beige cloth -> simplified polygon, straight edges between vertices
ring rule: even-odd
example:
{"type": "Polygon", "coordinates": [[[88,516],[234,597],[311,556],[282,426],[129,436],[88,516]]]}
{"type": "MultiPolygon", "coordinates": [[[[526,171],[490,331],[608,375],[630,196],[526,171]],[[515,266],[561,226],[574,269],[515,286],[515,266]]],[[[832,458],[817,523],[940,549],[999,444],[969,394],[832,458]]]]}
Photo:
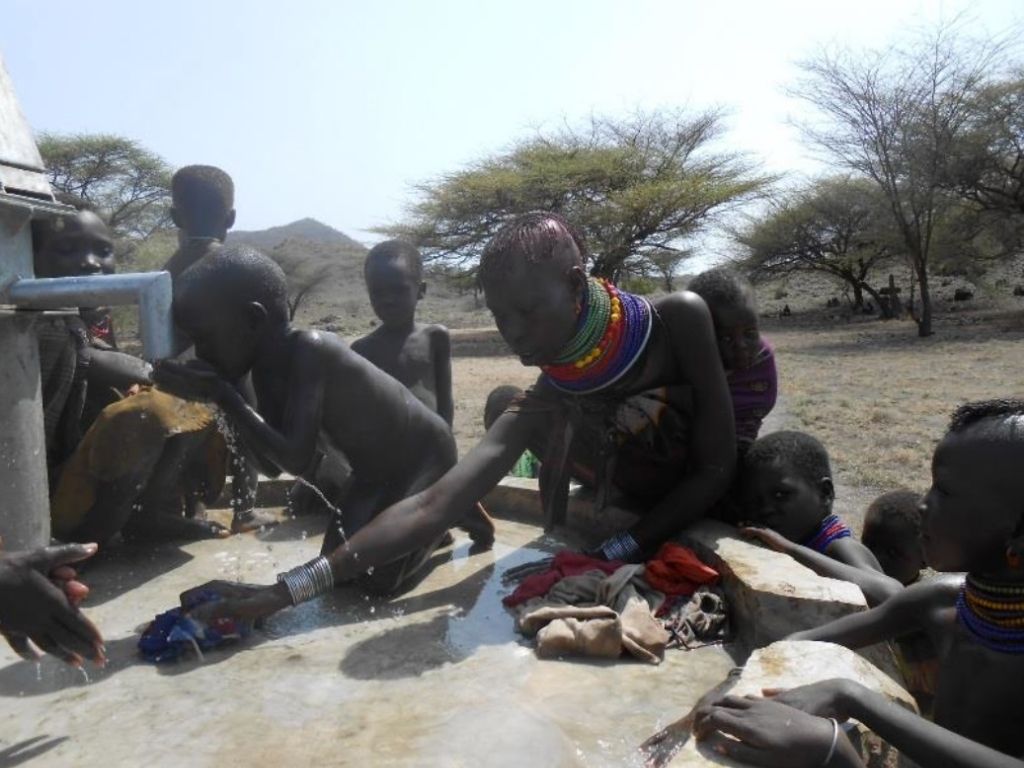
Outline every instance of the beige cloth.
{"type": "Polygon", "coordinates": [[[659,664],[671,636],[654,615],[665,599],[663,594],[650,588],[643,579],[644,565],[625,565],[608,576],[597,570],[562,579],[542,598],[535,598],[518,607],[517,628],[523,635],[536,637],[538,655],[544,658],[577,655],[602,658],[618,658],[624,651],[645,662],[659,664]]]}

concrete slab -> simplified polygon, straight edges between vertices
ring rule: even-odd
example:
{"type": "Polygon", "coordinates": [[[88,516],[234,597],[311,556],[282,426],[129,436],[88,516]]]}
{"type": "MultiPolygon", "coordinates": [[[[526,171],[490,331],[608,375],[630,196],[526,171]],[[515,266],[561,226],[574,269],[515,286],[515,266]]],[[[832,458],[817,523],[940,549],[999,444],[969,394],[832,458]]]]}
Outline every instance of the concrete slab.
{"type": "Polygon", "coordinates": [[[647,736],[690,707],[705,690],[723,678],[735,664],[725,647],[670,652],[659,667],[627,661],[609,664],[540,660],[514,635],[512,618],[500,605],[504,570],[543,555],[560,544],[529,525],[502,521],[495,551],[470,555],[466,538],[436,555],[436,568],[411,594],[390,600],[368,600],[349,590],[281,613],[235,651],[210,652],[205,660],[158,667],[143,663],[134,655],[138,627],[177,602],[178,592],[215,577],[269,583],[276,573],[317,553],[323,520],[301,518],[258,535],[141,550],[128,549],[93,565],[84,576],[94,590],[85,608],[105,634],[111,662],[105,671],[89,668],[87,677],[48,658],[38,666],[17,660],[5,645],[0,651],[0,694],[7,717],[0,739],[0,763],[11,765],[30,759],[33,766],[219,766],[223,765],[434,766],[619,766],[637,762],[635,748],[647,736]]]}

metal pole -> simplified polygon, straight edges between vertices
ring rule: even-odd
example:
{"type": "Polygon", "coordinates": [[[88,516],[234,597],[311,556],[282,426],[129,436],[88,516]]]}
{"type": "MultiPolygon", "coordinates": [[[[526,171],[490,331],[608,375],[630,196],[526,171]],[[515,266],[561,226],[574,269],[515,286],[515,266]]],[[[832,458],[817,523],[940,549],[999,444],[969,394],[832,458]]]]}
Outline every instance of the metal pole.
{"type": "MultiPolygon", "coordinates": [[[[35,316],[0,308],[0,350],[3,356],[0,366],[0,535],[6,550],[30,549],[50,542],[50,516],[46,464],[46,452],[37,339],[33,327],[35,316]]],[[[17,229],[0,226],[0,263],[24,274],[31,274],[31,246],[28,225],[17,229]]]]}
{"type": "Polygon", "coordinates": [[[11,285],[6,300],[15,306],[39,310],[72,307],[89,307],[137,303],[139,307],[139,330],[145,357],[151,361],[172,356],[174,342],[173,325],[171,321],[172,283],[169,272],[151,272],[52,278],[21,279],[11,285]]]}

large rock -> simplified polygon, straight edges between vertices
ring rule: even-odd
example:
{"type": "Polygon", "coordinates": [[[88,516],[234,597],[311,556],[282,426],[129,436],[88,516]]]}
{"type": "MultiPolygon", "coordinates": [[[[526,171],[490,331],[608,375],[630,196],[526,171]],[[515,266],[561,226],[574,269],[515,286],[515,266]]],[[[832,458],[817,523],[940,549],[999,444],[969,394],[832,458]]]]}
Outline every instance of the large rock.
{"type": "MultiPolygon", "coordinates": [[[[804,641],[782,641],[754,651],[742,669],[735,672],[718,688],[716,695],[760,695],[764,688],[791,688],[839,677],[853,680],[911,711],[918,712],[912,696],[883,672],[849,649],[834,644],[804,641]]],[[[695,742],[685,729],[678,729],[674,738],[678,751],[667,764],[673,768],[692,768],[708,766],[736,766],[740,764],[722,756],[695,742]]],[[[858,723],[849,734],[869,768],[895,768],[899,759],[897,751],[858,723]]]]}
{"type": "Polygon", "coordinates": [[[769,549],[739,536],[735,528],[715,521],[702,521],[688,530],[682,537],[683,542],[693,548],[701,558],[719,570],[740,640],[751,648],[760,647],[781,639],[796,631],[818,626],[838,618],[867,609],[867,604],[859,588],[850,582],[821,577],[789,556],[769,549]]]}
{"type": "MultiPolygon", "coordinates": [[[[836,619],[869,609],[860,588],[850,582],[823,577],[788,556],[741,537],[734,527],[706,519],[687,530],[681,539],[696,551],[700,557],[719,570],[730,610],[730,617],[738,639],[747,649],[762,647],[802,630],[817,627],[836,619]]],[[[860,654],[901,683],[903,679],[890,646],[883,643],[861,649],[860,654]]]]}

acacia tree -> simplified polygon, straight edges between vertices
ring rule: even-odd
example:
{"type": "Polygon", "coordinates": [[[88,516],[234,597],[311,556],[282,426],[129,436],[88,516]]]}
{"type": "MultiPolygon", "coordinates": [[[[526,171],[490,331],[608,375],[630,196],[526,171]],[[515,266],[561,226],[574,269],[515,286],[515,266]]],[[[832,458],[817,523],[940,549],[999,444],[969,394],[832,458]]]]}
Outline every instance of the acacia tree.
{"type": "Polygon", "coordinates": [[[169,225],[171,168],[163,159],[133,140],[110,134],[81,134],[65,135],[44,133],[39,137],[38,144],[53,190],[78,196],[93,205],[118,237],[135,239],[148,237],[156,231],[169,225]]]}
{"type": "Polygon", "coordinates": [[[1024,231],[1024,69],[1018,69],[1015,73],[980,90],[973,100],[973,113],[964,136],[945,159],[945,184],[986,224],[992,238],[1001,244],[1005,254],[1021,249],[1024,231]]]}
{"type": "Polygon", "coordinates": [[[986,86],[1002,62],[1003,46],[994,40],[970,40],[958,33],[954,25],[943,25],[906,48],[891,48],[854,54],[848,50],[826,51],[801,65],[804,76],[792,92],[817,108],[823,120],[803,126],[806,136],[842,167],[873,181],[884,195],[901,241],[901,248],[917,280],[921,310],[915,317],[920,337],[932,334],[932,310],[928,269],[936,248],[936,234],[945,219],[959,204],[944,188],[944,162],[967,132],[973,112],[974,97],[986,86]]]}
{"type": "Polygon", "coordinates": [[[692,116],[675,111],[636,115],[624,121],[594,116],[584,128],[539,135],[500,154],[494,155],[415,188],[418,197],[404,222],[376,230],[384,234],[413,241],[426,256],[472,267],[492,234],[512,217],[535,209],[559,212],[573,222],[587,238],[594,274],[618,280],[630,262],[658,256],[665,265],[667,253],[685,257],[684,239],[708,225],[714,216],[762,191],[771,180],[738,154],[711,151],[710,145],[721,132],[721,115],[715,111],[692,116]]]}
{"type": "Polygon", "coordinates": [[[870,180],[833,177],[815,182],[807,187],[782,196],[772,201],[765,215],[732,233],[734,238],[747,253],[741,264],[755,278],[774,278],[800,271],[824,273],[843,282],[852,290],[854,308],[863,307],[865,291],[881,309],[884,317],[891,316],[890,305],[868,281],[871,270],[893,256],[894,236],[885,198],[870,180]]]}

